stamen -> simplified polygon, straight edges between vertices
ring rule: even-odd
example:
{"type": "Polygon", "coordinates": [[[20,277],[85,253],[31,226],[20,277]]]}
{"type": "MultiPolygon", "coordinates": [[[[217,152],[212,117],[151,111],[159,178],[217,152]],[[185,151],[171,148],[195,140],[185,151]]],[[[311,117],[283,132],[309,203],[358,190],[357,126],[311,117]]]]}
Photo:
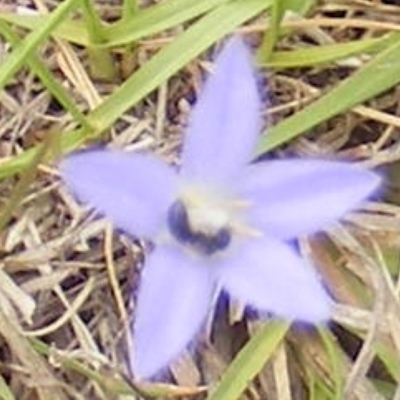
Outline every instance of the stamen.
{"type": "Polygon", "coordinates": [[[222,227],[215,230],[215,226],[205,232],[203,226],[203,229],[191,226],[190,217],[188,210],[183,201],[177,200],[168,208],[167,221],[168,228],[171,234],[179,243],[190,246],[198,252],[207,255],[211,255],[228,247],[231,241],[231,230],[227,227],[222,227]]]}
{"type": "Polygon", "coordinates": [[[169,207],[167,217],[167,223],[169,231],[176,240],[181,243],[186,243],[191,241],[192,234],[190,230],[188,214],[185,206],[183,202],[179,200],[177,200],[169,207]]]}

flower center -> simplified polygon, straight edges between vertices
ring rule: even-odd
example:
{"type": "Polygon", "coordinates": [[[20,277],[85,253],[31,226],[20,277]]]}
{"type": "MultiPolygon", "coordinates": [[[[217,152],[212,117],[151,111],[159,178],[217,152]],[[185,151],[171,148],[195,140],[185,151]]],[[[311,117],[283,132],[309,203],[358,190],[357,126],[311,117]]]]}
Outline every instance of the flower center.
{"type": "Polygon", "coordinates": [[[208,220],[207,213],[202,209],[189,209],[182,200],[177,200],[168,208],[167,222],[168,228],[173,237],[180,243],[190,246],[200,253],[207,255],[211,255],[228,247],[231,241],[231,229],[220,219],[221,215],[211,215],[212,221],[208,220]]]}

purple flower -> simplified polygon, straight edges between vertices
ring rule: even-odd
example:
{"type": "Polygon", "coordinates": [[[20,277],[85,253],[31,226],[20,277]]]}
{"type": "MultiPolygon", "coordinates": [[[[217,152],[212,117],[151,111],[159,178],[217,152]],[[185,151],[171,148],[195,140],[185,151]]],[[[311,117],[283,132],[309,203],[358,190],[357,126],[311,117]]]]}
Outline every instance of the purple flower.
{"type": "Polygon", "coordinates": [[[281,160],[250,164],[260,129],[260,102],[249,53],[242,41],[236,37],[228,43],[217,59],[215,73],[210,77],[192,114],[182,154],[182,166],[178,172],[150,154],[130,154],[119,151],[99,150],[74,154],[61,163],[62,176],[78,197],[111,219],[116,226],[132,234],[152,239],[156,244],[155,250],[147,256],[139,290],[134,329],[134,346],[131,356],[133,370],[137,377],[148,378],[164,367],[181,352],[202,326],[216,290],[225,289],[231,296],[264,312],[272,312],[283,318],[318,323],[329,319],[332,301],[326,292],[313,268],[292,249],[288,242],[299,235],[310,234],[334,222],[365,199],[379,186],[380,178],[374,173],[343,162],[312,160],[281,160]]]}

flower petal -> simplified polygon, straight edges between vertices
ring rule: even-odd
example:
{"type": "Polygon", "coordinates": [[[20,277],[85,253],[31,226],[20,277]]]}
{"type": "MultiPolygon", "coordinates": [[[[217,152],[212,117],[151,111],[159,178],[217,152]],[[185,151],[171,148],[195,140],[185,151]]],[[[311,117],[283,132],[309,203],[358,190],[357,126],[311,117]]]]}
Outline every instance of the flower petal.
{"type": "Polygon", "coordinates": [[[260,128],[260,102],[250,54],[243,41],[238,38],[234,38],[228,42],[216,60],[216,70],[206,83],[198,101],[193,110],[185,140],[182,157],[182,175],[191,179],[205,179],[219,182],[234,177],[237,172],[243,165],[251,160],[260,128]]]}
{"type": "Polygon", "coordinates": [[[260,311],[271,312],[288,319],[316,323],[323,322],[329,319],[332,302],[317,276],[315,272],[307,262],[296,254],[289,246],[269,237],[250,241],[219,266],[220,278],[222,285],[231,295],[239,300],[256,308],[260,311]]]}
{"type": "Polygon", "coordinates": [[[134,332],[134,346],[132,360],[132,369],[137,377],[142,378],[150,377],[166,366],[169,362],[183,350],[201,327],[211,303],[214,286],[214,272],[204,265],[200,258],[192,258],[177,247],[160,246],[149,257],[144,269],[139,293],[134,332]]]}
{"type": "Polygon", "coordinates": [[[111,219],[116,226],[134,235],[152,236],[159,228],[164,219],[168,205],[174,200],[174,196],[177,191],[177,176],[174,171],[161,161],[150,155],[144,154],[131,154],[119,151],[96,150],[78,153],[72,155],[63,160],[60,166],[61,174],[63,178],[80,200],[87,203],[98,211],[111,219]]]}
{"type": "Polygon", "coordinates": [[[241,195],[253,204],[249,217],[252,225],[275,237],[283,239],[290,239],[302,234],[312,233],[325,227],[356,207],[376,190],[381,182],[379,175],[349,163],[317,160],[285,160],[254,164],[247,168],[243,182],[239,184],[241,195]]]}

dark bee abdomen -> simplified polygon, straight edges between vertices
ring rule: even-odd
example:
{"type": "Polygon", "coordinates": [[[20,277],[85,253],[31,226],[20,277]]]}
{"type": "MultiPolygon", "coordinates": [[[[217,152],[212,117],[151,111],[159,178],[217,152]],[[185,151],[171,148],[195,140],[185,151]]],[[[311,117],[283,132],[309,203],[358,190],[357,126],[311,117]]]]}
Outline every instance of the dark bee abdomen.
{"type": "Polygon", "coordinates": [[[181,243],[190,245],[200,252],[207,255],[211,255],[218,251],[226,249],[231,241],[231,233],[229,229],[225,227],[220,229],[215,233],[211,235],[203,232],[192,230],[189,219],[188,213],[184,203],[178,200],[169,207],[167,221],[169,231],[176,240],[181,243]]]}

